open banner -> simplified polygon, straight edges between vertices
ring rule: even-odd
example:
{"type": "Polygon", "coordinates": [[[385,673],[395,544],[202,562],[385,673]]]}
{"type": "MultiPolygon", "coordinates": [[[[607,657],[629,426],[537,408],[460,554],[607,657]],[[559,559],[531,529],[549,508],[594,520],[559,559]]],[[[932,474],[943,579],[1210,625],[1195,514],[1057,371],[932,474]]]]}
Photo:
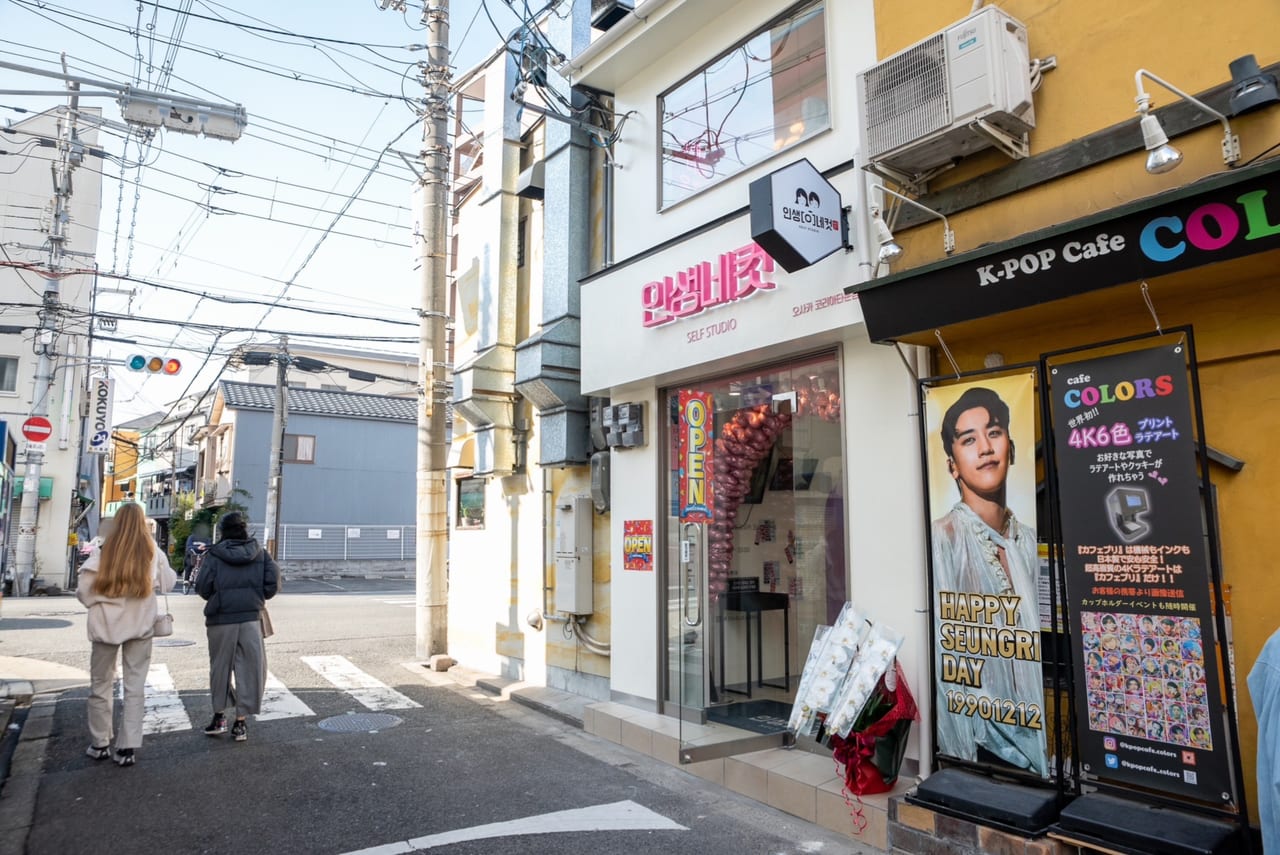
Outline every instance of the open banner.
{"type": "Polygon", "coordinates": [[[1017,770],[1042,778],[1049,777],[1041,647],[1038,540],[1036,528],[1035,417],[1037,406],[1034,375],[1026,372],[924,389],[926,463],[929,491],[935,700],[936,752],[955,759],[1017,770]]]}

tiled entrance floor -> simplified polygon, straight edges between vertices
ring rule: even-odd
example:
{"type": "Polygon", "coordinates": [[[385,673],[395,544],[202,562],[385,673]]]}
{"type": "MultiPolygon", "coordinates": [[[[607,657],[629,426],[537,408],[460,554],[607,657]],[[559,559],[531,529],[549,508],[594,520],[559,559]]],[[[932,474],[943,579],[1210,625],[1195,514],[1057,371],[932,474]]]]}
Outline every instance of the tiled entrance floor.
{"type": "MultiPolygon", "coordinates": [[[[907,791],[915,782],[907,776],[900,777],[896,788],[890,793],[845,799],[841,775],[830,754],[791,749],[776,748],[681,765],[680,760],[680,724],[676,719],[611,701],[585,705],[582,724],[587,732],[655,758],[762,803],[846,835],[864,845],[885,851],[889,850],[887,824],[889,798],[907,791]]],[[[686,739],[693,745],[707,745],[753,735],[716,722],[700,725],[684,723],[686,739]]]]}

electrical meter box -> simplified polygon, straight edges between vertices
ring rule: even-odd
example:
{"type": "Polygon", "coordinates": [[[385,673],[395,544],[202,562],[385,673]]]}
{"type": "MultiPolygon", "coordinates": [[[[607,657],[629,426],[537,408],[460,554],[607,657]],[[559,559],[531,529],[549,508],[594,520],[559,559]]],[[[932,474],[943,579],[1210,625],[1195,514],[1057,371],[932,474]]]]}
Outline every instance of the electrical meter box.
{"type": "Polygon", "coordinates": [[[555,512],[555,559],[556,565],[554,607],[558,612],[576,615],[590,615],[593,610],[593,556],[592,552],[593,512],[591,497],[576,496],[557,502],[555,512]]]}

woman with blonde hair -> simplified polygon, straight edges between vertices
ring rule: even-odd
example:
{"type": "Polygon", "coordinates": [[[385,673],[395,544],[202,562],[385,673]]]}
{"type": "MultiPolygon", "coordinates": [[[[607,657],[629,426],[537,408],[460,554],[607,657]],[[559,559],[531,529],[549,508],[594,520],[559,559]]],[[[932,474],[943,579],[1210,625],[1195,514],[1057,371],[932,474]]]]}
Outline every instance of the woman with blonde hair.
{"type": "Polygon", "coordinates": [[[156,591],[167,593],[176,584],[177,576],[148,532],[143,506],[132,502],[123,504],[103,545],[92,553],[80,570],[77,597],[88,609],[87,634],[92,643],[88,719],[91,742],[86,754],[97,761],[110,757],[113,728],[113,685],[119,651],[123,674],[123,704],[121,725],[115,740],[115,763],[120,766],[134,766],[134,752],[142,743],[145,682],[152,652],[152,633],[158,610],[156,591]]]}

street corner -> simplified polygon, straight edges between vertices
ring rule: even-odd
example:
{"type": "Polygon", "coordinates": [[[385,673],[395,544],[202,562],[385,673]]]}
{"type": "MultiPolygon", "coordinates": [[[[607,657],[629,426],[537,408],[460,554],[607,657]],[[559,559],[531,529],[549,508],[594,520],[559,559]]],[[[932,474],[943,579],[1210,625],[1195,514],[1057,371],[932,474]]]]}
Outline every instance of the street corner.
{"type": "Polygon", "coordinates": [[[48,661],[22,657],[0,656],[0,697],[14,697],[59,691],[89,684],[89,674],[85,670],[48,661]]]}

